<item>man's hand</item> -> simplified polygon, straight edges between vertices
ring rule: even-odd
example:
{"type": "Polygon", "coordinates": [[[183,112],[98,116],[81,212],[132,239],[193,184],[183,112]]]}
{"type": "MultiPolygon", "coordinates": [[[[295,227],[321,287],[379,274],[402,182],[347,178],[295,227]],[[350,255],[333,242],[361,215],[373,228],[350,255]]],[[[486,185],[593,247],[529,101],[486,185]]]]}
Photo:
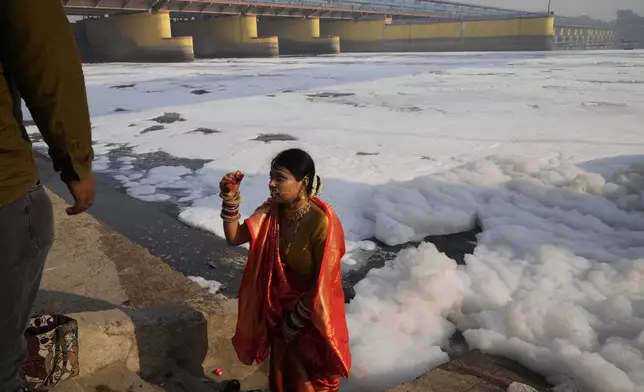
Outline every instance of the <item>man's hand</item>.
{"type": "Polygon", "coordinates": [[[75,205],[71,207],[68,207],[66,211],[68,215],[77,215],[85,212],[93,205],[95,197],[95,180],[93,175],[91,172],[86,178],[81,181],[68,183],[68,188],[75,201],[75,205]]]}

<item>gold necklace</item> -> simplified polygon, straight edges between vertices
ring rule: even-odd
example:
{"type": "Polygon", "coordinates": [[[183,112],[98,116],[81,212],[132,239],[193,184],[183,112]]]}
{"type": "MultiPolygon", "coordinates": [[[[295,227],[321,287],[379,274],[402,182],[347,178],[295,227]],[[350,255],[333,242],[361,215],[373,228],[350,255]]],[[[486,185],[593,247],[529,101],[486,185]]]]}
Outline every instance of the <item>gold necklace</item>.
{"type": "Polygon", "coordinates": [[[290,239],[287,240],[287,246],[285,250],[285,255],[288,255],[291,247],[291,245],[295,239],[300,224],[300,220],[297,220],[296,224],[295,229],[294,229],[290,239]]]}
{"type": "Polygon", "coordinates": [[[292,224],[294,221],[298,221],[305,215],[309,212],[311,207],[311,203],[307,202],[302,206],[296,209],[290,210],[286,208],[284,210],[284,216],[288,222],[288,225],[292,224]]]}
{"type": "Polygon", "coordinates": [[[284,207],[284,217],[287,222],[287,226],[291,226],[294,221],[296,225],[290,237],[286,239],[287,245],[284,254],[288,255],[292,244],[297,234],[301,220],[301,218],[309,212],[311,208],[311,203],[307,202],[302,206],[293,210],[289,210],[284,207]]]}

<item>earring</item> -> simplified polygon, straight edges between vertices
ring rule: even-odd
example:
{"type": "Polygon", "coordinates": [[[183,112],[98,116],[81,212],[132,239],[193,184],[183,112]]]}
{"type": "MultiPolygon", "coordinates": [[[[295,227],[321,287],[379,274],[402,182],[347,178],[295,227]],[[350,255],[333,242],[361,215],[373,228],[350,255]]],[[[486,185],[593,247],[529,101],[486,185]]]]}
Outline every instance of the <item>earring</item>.
{"type": "Polygon", "coordinates": [[[303,200],[307,198],[306,197],[305,193],[304,188],[302,188],[299,193],[298,198],[299,200],[303,200]]]}

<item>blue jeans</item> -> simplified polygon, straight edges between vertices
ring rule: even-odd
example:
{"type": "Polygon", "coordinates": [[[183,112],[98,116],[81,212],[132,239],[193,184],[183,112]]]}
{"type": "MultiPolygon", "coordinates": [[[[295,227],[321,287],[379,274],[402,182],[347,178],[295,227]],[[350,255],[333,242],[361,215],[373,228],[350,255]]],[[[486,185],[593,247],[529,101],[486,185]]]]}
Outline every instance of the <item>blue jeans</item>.
{"type": "Polygon", "coordinates": [[[32,307],[40,285],[45,261],[54,240],[54,225],[52,204],[42,185],[38,183],[18,199],[7,205],[0,207],[0,392],[20,392],[19,370],[27,355],[24,333],[30,318],[32,307]]]}

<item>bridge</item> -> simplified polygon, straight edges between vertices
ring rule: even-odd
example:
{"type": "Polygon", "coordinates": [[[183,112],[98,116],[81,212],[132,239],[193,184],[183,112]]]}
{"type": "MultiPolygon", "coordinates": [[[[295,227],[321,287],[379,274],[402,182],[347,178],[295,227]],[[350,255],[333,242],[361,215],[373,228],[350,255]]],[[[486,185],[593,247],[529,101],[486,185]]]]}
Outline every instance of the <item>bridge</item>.
{"type": "Polygon", "coordinates": [[[607,47],[611,39],[610,31],[604,28],[569,26],[557,29],[553,13],[538,13],[440,0],[62,0],[67,13],[84,19],[73,23],[77,42],[85,60],[98,61],[189,61],[195,58],[230,57],[258,57],[284,55],[313,55],[346,52],[391,52],[549,50],[557,47],[578,49],[607,47]]]}
{"type": "Polygon", "coordinates": [[[192,17],[200,15],[235,14],[247,14],[273,16],[309,16],[344,18],[359,18],[377,15],[387,15],[394,18],[403,17],[441,19],[495,17],[503,17],[532,14],[525,12],[495,7],[483,6],[440,0],[278,0],[244,1],[240,0],[62,0],[69,15],[110,15],[151,11],[167,10],[174,17],[192,17]]]}

